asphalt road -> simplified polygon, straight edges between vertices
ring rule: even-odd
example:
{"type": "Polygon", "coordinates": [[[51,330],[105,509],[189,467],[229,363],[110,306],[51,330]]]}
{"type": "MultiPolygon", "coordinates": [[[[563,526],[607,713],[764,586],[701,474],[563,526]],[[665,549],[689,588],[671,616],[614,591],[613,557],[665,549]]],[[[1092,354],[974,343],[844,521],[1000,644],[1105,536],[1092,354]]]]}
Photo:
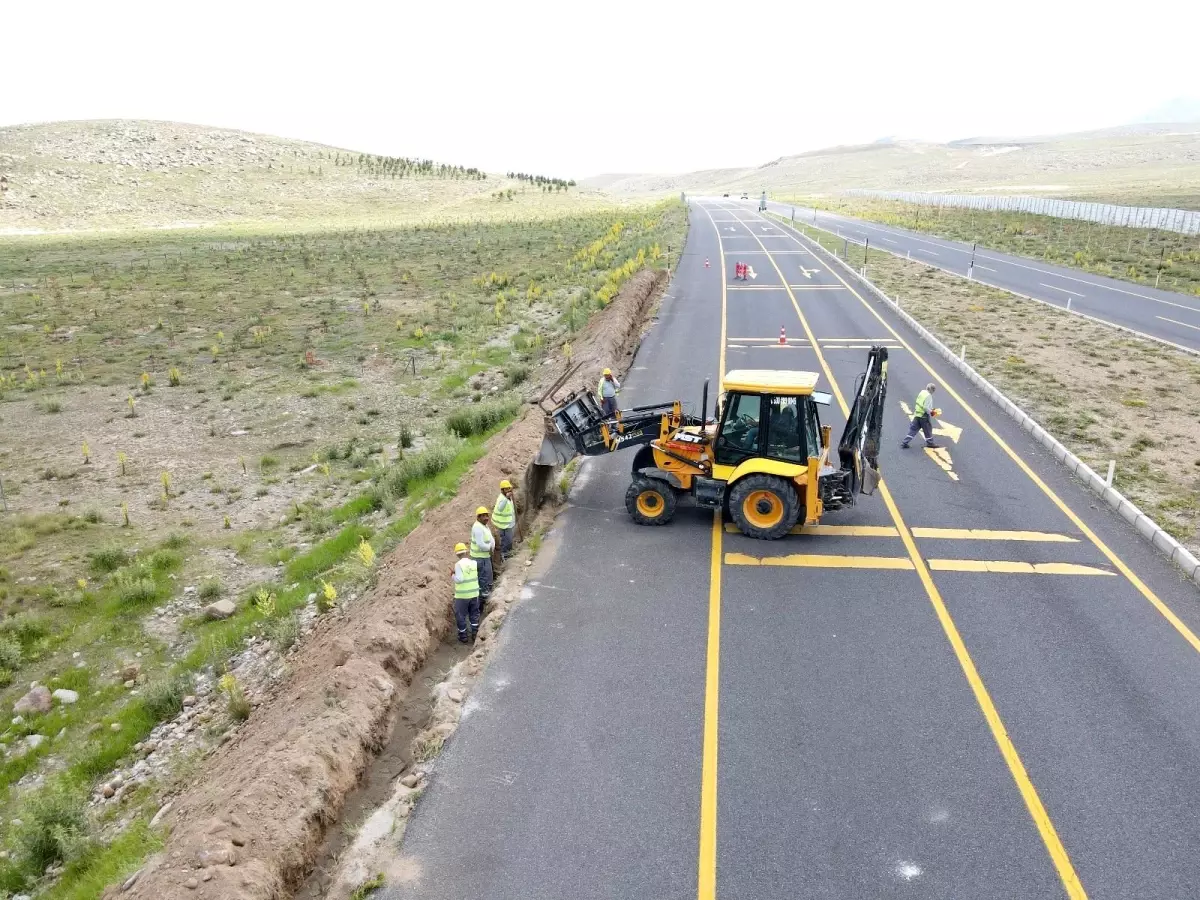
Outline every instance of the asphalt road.
{"type": "MultiPolygon", "coordinates": [[[[500,645],[407,830],[388,898],[827,898],[924,897],[945,898],[1178,898],[1200,896],[1200,664],[1200,594],[1021,433],[885,311],[864,300],[783,227],[737,204],[694,203],[687,247],[660,319],[637,356],[622,403],[698,397],[702,379],[736,367],[807,368],[838,396],[851,389],[872,341],[892,347],[881,492],[824,521],[830,527],[768,544],[714,527],[713,515],[687,508],[665,529],[639,528],[623,512],[628,454],[589,461],[541,558],[541,572],[503,630],[500,645]],[[938,385],[943,452],[897,448],[908,419],[903,408],[928,380],[938,385]],[[753,278],[734,281],[734,262],[749,263],[753,278]]],[[[839,431],[845,419],[837,398],[824,417],[839,431]]]]}
{"type": "MultiPolygon", "coordinates": [[[[869,241],[870,247],[897,254],[965,276],[973,258],[972,279],[1054,305],[1075,311],[1196,351],[1200,351],[1200,297],[1139,285],[987,249],[972,250],[971,244],[953,241],[800,206],[768,201],[770,212],[799,220],[845,237],[851,246],[869,241]]],[[[738,203],[741,209],[757,210],[757,201],[738,203]]]]}

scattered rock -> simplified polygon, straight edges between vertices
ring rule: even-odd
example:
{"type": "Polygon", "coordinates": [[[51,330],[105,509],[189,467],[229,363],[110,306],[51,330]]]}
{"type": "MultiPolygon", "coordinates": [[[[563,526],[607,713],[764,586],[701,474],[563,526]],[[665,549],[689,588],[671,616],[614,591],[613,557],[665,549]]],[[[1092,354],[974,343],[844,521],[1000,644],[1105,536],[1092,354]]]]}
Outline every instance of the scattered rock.
{"type": "Polygon", "coordinates": [[[210,881],[212,877],[212,873],[206,869],[201,876],[201,880],[205,882],[210,881]]]}
{"type": "Polygon", "coordinates": [[[66,705],[70,705],[76,703],[80,697],[76,691],[62,688],[58,688],[53,692],[52,697],[61,703],[66,705]]]}
{"type": "Polygon", "coordinates": [[[52,704],[52,695],[48,688],[38,684],[15,703],[13,709],[19,715],[29,713],[45,713],[50,711],[52,704]]]}
{"type": "Polygon", "coordinates": [[[137,680],[141,673],[141,664],[131,661],[125,661],[122,665],[120,676],[123,681],[137,680]]]}
{"type": "Polygon", "coordinates": [[[113,722],[110,726],[110,730],[116,732],[121,730],[121,724],[118,722],[113,722]]]}
{"type": "Polygon", "coordinates": [[[157,827],[173,807],[173,802],[167,802],[156,812],[150,823],[151,828],[157,827]]]}
{"type": "Polygon", "coordinates": [[[34,733],[26,736],[24,740],[30,750],[37,749],[46,739],[44,735],[34,733]]]}
{"type": "Polygon", "coordinates": [[[137,682],[132,679],[124,681],[123,686],[127,689],[131,689],[135,687],[137,682]]]}
{"type": "Polygon", "coordinates": [[[186,709],[191,707],[195,705],[198,699],[193,695],[188,695],[183,698],[182,702],[182,706],[186,709]]]}
{"type": "Polygon", "coordinates": [[[238,834],[233,834],[230,839],[232,844],[236,847],[241,847],[245,846],[245,839],[242,835],[238,834]]]}
{"type": "Polygon", "coordinates": [[[416,773],[409,773],[401,778],[401,784],[408,788],[414,788],[420,783],[420,775],[416,773]]]}
{"type": "Polygon", "coordinates": [[[198,887],[199,883],[195,877],[190,877],[184,882],[184,886],[189,889],[194,890],[198,887]]]}
{"type": "Polygon", "coordinates": [[[236,606],[233,601],[226,599],[222,599],[210,604],[204,608],[203,613],[206,618],[214,620],[220,620],[227,619],[236,613],[236,606]]]}
{"type": "Polygon", "coordinates": [[[185,586],[184,590],[184,594],[192,594],[197,592],[197,587],[193,585],[188,585],[190,586],[185,586]]]}
{"type": "Polygon", "coordinates": [[[105,799],[111,798],[115,795],[116,791],[112,784],[105,784],[102,789],[101,793],[105,799]]]}
{"type": "Polygon", "coordinates": [[[456,703],[462,702],[464,696],[462,691],[458,689],[452,689],[448,691],[448,696],[450,700],[456,703]]]}
{"type": "Polygon", "coordinates": [[[18,726],[24,724],[25,720],[22,716],[18,715],[11,720],[11,725],[18,726]]]}

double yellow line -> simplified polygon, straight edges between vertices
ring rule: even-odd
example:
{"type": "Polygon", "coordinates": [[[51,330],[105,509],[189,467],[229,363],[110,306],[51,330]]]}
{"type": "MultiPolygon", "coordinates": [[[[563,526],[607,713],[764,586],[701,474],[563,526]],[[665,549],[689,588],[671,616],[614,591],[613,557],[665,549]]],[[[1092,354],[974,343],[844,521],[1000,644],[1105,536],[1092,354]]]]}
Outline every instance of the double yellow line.
{"type": "MultiPolygon", "coordinates": [[[[878,488],[903,544],[973,692],[979,706],[1060,877],[1068,898],[1086,900],[1084,888],[991,698],[940,593],[884,480],[878,488]]],[[[721,552],[721,532],[719,514],[715,517],[712,549],[702,772],[698,900],[716,900],[716,798],[721,552]]],[[[758,236],[753,235],[779,277],[841,409],[848,417],[848,406],[804,314],[782,271],[758,236]]],[[[727,298],[723,242],[714,221],[722,263],[722,311],[721,374],[723,378],[727,298]]],[[[832,273],[849,290],[859,296],[837,273],[832,273]]],[[[876,316],[895,337],[899,337],[876,312],[876,316]]]]}

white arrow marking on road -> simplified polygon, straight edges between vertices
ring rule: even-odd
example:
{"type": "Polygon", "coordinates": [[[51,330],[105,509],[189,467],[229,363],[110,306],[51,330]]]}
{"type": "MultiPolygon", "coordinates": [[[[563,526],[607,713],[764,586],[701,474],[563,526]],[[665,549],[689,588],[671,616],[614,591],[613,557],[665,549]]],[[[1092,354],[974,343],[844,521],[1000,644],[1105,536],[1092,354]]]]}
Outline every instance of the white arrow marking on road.
{"type": "Polygon", "coordinates": [[[800,270],[802,275],[806,278],[811,280],[813,274],[822,271],[818,268],[808,269],[802,266],[801,265],[800,270]]]}
{"type": "Polygon", "coordinates": [[[753,267],[748,265],[747,270],[748,277],[755,280],[757,276],[753,267]]]}

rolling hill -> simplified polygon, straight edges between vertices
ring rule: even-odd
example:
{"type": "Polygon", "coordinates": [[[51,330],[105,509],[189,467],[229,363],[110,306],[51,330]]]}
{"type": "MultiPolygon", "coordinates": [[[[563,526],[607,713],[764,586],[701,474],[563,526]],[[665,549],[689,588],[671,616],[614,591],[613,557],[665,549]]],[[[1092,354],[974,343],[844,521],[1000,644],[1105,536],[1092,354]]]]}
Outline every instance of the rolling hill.
{"type": "Polygon", "coordinates": [[[905,140],[829,148],[785,157],[745,169],[718,169],[675,175],[605,175],[583,181],[585,185],[623,194],[747,191],[754,195],[764,190],[777,195],[827,194],[851,188],[939,191],[999,191],[1079,197],[1100,197],[1121,201],[1194,206],[1200,203],[1200,122],[1180,125],[1134,125],[1077,134],[1020,138],[974,138],[942,144],[905,140]]]}
{"type": "Polygon", "coordinates": [[[204,224],[287,222],[291,227],[308,222],[395,222],[449,218],[493,218],[612,203],[593,191],[545,192],[536,184],[436,162],[385,158],[334,147],[233,130],[166,122],[107,120],[0,127],[0,174],[7,176],[8,188],[0,205],[0,234],[9,233],[148,227],[170,228],[204,224]]]}

